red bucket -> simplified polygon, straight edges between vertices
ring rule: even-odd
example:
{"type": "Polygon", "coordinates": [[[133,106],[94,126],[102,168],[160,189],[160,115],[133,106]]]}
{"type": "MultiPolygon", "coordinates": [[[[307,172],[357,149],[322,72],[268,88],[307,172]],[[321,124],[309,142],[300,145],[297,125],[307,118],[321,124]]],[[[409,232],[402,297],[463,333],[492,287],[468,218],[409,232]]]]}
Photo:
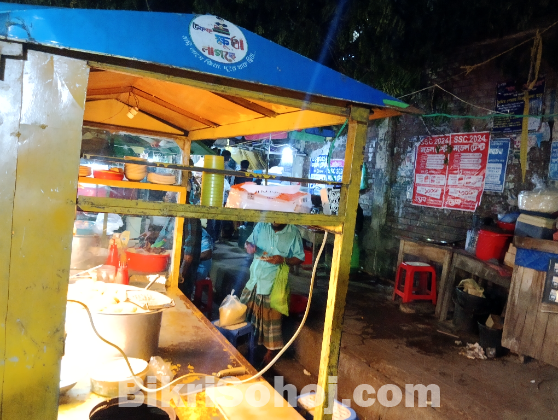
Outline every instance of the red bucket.
{"type": "Polygon", "coordinates": [[[304,314],[308,302],[308,298],[306,296],[295,294],[291,294],[290,298],[289,313],[291,315],[297,315],[304,314]]]}
{"type": "Polygon", "coordinates": [[[161,272],[166,270],[168,262],[170,255],[166,254],[159,255],[157,254],[142,254],[126,251],[128,269],[132,270],[145,273],[156,273],[161,272]]]}
{"type": "Polygon", "coordinates": [[[497,233],[481,229],[479,233],[476,249],[476,256],[482,260],[488,260],[494,258],[501,262],[503,261],[506,252],[513,235],[508,233],[497,233]]]}

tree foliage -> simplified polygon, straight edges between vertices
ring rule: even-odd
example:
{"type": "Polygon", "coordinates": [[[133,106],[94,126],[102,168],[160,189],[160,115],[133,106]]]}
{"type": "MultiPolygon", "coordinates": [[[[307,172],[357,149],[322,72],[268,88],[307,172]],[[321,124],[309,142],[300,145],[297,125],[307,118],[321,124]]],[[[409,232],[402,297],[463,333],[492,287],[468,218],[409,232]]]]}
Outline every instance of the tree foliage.
{"type": "MultiPolygon", "coordinates": [[[[558,20],[558,9],[552,0],[537,0],[529,2],[522,0],[283,0],[34,0],[24,0],[25,3],[69,7],[142,10],[184,13],[215,14],[303,55],[320,62],[344,74],[397,96],[420,86],[424,70],[439,65],[454,49],[474,42],[498,37],[537,27],[543,27],[558,20]]],[[[550,55],[558,55],[556,51],[548,51],[550,55]]]]}

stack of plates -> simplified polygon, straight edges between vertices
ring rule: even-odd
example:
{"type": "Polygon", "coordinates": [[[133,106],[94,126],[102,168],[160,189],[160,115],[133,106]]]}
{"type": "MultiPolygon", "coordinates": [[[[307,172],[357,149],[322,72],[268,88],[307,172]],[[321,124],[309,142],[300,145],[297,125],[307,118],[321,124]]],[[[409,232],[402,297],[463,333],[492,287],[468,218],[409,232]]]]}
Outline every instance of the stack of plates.
{"type": "Polygon", "coordinates": [[[171,185],[175,183],[176,179],[174,175],[165,175],[153,173],[149,173],[147,176],[147,181],[153,183],[158,184],[171,185]]]}
{"type": "Polygon", "coordinates": [[[86,177],[91,175],[91,167],[87,166],[80,165],[79,170],[79,177],[86,177]]]}
{"type": "MultiPolygon", "coordinates": [[[[124,166],[124,172],[127,179],[131,181],[140,181],[144,179],[147,174],[147,166],[135,164],[127,163],[124,166]]],[[[146,159],[139,158],[135,157],[131,157],[127,156],[126,159],[142,161],[146,161],[146,159]]]]}

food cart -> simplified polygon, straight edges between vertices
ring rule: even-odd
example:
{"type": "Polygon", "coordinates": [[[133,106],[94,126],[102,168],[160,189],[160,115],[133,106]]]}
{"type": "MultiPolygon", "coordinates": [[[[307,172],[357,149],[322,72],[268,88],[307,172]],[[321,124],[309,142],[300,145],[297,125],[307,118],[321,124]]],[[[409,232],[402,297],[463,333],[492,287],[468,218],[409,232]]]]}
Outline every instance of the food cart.
{"type": "MultiPolygon", "coordinates": [[[[76,205],[85,211],[137,215],[177,216],[175,241],[180,245],[183,217],[244,221],[267,221],[315,226],[335,234],[334,249],[318,384],[328,393],[328,376],[336,376],[364,147],[369,121],[411,111],[407,105],[383,93],[340,74],[217,17],[120,11],[67,9],[0,3],[1,29],[0,134],[1,152],[0,255],[0,347],[3,356],[0,368],[0,413],[3,418],[53,419],[57,416],[60,361],[64,346],[64,326],[73,224],[76,205]],[[338,215],[329,216],[197,206],[179,203],[155,203],[111,198],[77,197],[82,127],[87,127],[174,140],[183,150],[183,162],[188,163],[192,141],[341,124],[348,120],[349,127],[338,215]],[[126,115],[134,108],[134,119],[126,115]]],[[[177,287],[180,249],[175,247],[169,294],[186,302],[177,287]]],[[[321,410],[316,418],[326,418],[321,410]]]]}

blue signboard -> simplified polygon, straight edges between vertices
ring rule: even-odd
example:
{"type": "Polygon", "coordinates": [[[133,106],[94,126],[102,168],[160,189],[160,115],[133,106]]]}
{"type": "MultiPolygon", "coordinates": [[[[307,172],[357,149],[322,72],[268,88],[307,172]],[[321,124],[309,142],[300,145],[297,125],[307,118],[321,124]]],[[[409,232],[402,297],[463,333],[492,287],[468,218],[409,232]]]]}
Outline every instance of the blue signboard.
{"type": "Polygon", "coordinates": [[[509,150],[510,148],[510,139],[495,139],[490,141],[490,146],[488,158],[485,182],[484,191],[503,192],[505,181],[509,150]]]}
{"type": "MultiPolygon", "coordinates": [[[[523,87],[517,85],[513,82],[497,83],[496,111],[500,113],[515,115],[522,115],[524,111],[524,96],[523,87]]],[[[533,88],[529,92],[529,115],[542,115],[543,100],[545,87],[545,78],[541,77],[537,81],[533,88]]],[[[522,128],[522,118],[502,117],[495,117],[492,133],[502,133],[519,132],[522,128]]],[[[529,118],[529,131],[538,130],[541,121],[540,118],[529,118]]]]}
{"type": "MultiPolygon", "coordinates": [[[[328,154],[323,154],[316,157],[311,158],[309,178],[318,180],[341,181],[343,175],[344,159],[331,159],[328,167],[328,154]]],[[[309,184],[308,191],[311,194],[319,195],[321,190],[325,186],[322,184],[309,184]]]]}
{"type": "Polygon", "coordinates": [[[551,145],[551,152],[549,168],[549,179],[556,180],[558,180],[558,141],[553,141],[551,145]]]}

